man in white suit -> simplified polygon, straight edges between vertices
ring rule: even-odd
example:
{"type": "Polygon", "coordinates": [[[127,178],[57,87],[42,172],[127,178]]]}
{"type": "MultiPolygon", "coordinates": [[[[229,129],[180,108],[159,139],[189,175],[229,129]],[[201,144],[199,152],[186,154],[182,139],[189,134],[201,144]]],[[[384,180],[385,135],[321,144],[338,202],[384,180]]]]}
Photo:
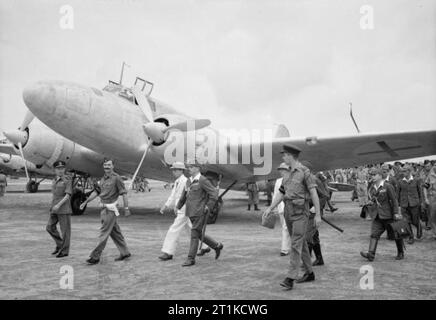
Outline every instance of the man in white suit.
{"type": "MultiPolygon", "coordinates": [[[[281,202],[276,209],[279,215],[282,228],[282,242],[281,247],[280,256],[285,256],[289,254],[291,243],[291,239],[287,227],[284,217],[284,204],[285,203],[281,202]]],[[[279,190],[282,184],[283,179],[289,177],[289,167],[283,162],[277,169],[282,177],[276,180],[274,188],[273,199],[280,193],[279,190]]]]}
{"type": "Polygon", "coordinates": [[[184,174],[185,166],[182,162],[174,162],[170,168],[173,174],[176,179],[170,195],[168,199],[160,211],[162,215],[166,211],[170,211],[175,213],[176,217],[173,223],[170,227],[166,235],[162,249],[163,254],[158,258],[161,260],[166,261],[172,259],[176,249],[177,241],[182,231],[185,230],[186,234],[190,237],[192,224],[189,218],[185,216],[185,205],[179,211],[176,206],[185,188],[187,179],[184,174]]]}

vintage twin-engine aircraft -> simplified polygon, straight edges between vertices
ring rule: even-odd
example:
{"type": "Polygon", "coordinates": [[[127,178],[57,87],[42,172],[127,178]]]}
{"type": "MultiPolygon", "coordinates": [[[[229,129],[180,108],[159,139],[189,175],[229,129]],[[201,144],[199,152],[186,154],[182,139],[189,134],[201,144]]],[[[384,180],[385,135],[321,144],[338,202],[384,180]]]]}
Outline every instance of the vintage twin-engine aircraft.
{"type": "MultiPolygon", "coordinates": [[[[175,154],[182,160],[188,158],[190,138],[194,137],[194,149],[198,150],[203,148],[216,155],[217,162],[207,161],[203,167],[205,172],[215,174],[222,189],[235,188],[238,183],[278,178],[276,168],[282,160],[280,152],[283,144],[292,144],[302,149],[302,158],[311,162],[315,170],[320,171],[424,156],[436,154],[436,130],[387,133],[369,133],[346,136],[324,137],[268,137],[263,140],[230,139],[209,127],[210,120],[192,118],[150,96],[154,84],[137,77],[135,83],[131,88],[112,81],[102,90],[74,83],[62,81],[41,81],[24,88],[23,98],[26,105],[33,114],[49,127],[66,138],[101,156],[113,158],[128,173],[158,180],[167,181],[171,180],[168,164],[168,153],[175,154]],[[253,150],[270,150],[270,159],[264,158],[261,164],[254,155],[253,150]],[[248,158],[242,154],[245,149],[250,151],[248,158]],[[221,154],[224,150],[226,161],[221,161],[221,154]],[[182,140],[177,140],[180,134],[184,135],[182,140]]],[[[74,160],[61,153],[56,157],[69,163],[74,160]]],[[[21,132],[25,131],[26,125],[21,125],[21,132]]]]}

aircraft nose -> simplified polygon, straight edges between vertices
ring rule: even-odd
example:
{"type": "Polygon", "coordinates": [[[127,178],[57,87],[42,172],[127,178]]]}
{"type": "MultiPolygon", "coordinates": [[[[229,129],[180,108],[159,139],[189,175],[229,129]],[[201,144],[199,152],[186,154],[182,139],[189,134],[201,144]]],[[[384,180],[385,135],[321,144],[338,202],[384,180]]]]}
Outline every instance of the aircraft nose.
{"type": "Polygon", "coordinates": [[[57,101],[57,93],[56,84],[49,82],[44,82],[40,81],[32,84],[26,87],[23,91],[23,99],[26,105],[32,113],[37,114],[43,113],[47,114],[54,113],[57,101]]]}

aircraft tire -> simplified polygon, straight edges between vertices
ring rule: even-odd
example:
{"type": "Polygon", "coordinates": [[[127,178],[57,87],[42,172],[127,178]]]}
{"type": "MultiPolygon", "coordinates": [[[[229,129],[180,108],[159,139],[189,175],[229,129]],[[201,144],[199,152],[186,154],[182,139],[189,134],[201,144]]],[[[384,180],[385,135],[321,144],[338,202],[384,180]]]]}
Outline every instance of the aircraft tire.
{"type": "Polygon", "coordinates": [[[26,185],[26,191],[29,193],[36,193],[38,191],[39,185],[36,181],[30,180],[32,181],[29,181],[26,185]]]}

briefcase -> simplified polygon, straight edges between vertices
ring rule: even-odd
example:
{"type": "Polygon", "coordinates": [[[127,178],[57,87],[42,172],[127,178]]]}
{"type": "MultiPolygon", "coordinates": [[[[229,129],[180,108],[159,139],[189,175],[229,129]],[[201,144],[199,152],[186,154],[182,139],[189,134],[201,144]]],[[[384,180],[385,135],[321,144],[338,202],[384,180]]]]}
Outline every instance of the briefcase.
{"type": "Polygon", "coordinates": [[[270,229],[274,229],[276,222],[276,214],[272,213],[269,214],[269,215],[265,217],[263,214],[262,217],[261,225],[265,227],[270,229]]]}
{"type": "Polygon", "coordinates": [[[410,226],[408,222],[405,220],[399,220],[389,224],[392,230],[395,239],[406,239],[410,238],[411,234],[410,226]]]}

